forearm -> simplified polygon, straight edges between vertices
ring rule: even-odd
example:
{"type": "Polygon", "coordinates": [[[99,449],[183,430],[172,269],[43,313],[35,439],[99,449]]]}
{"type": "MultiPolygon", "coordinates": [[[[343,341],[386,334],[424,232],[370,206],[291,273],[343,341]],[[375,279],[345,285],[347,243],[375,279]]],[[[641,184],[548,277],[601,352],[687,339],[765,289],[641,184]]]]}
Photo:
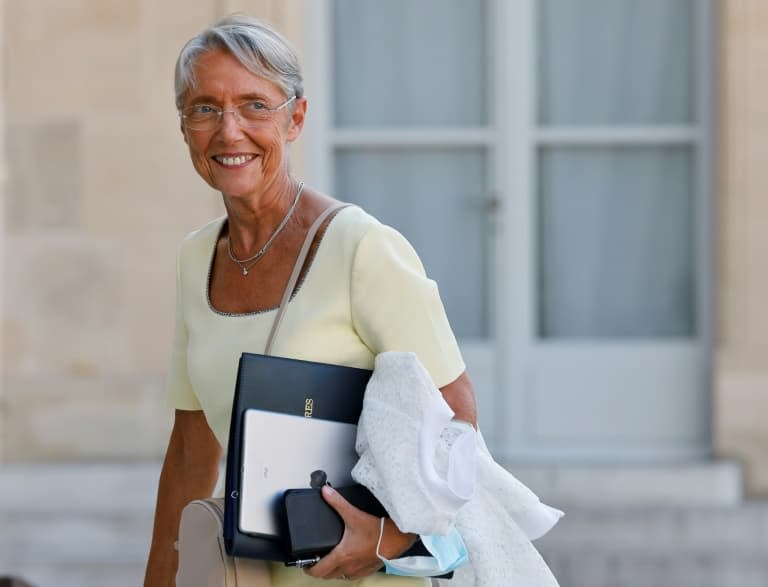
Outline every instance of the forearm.
{"type": "Polygon", "coordinates": [[[145,587],[174,587],[178,558],[175,546],[178,536],[179,522],[183,508],[192,500],[209,497],[214,489],[218,474],[218,462],[221,450],[216,447],[209,447],[204,451],[195,452],[194,448],[183,442],[182,434],[174,428],[162,468],[158,487],[153,534],[145,577],[145,587]]]}

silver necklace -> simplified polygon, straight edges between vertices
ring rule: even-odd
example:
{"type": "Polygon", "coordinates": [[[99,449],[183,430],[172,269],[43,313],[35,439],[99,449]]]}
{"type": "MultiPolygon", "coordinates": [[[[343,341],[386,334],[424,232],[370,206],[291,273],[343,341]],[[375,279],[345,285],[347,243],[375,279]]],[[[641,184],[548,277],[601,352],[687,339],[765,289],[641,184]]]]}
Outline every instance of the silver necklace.
{"type": "Polygon", "coordinates": [[[268,250],[273,242],[286,226],[294,211],[297,205],[303,190],[304,182],[300,182],[292,204],[284,217],[263,246],[252,256],[245,259],[239,259],[235,257],[231,245],[231,239],[227,236],[228,257],[241,268],[243,276],[246,277],[253,266],[268,250]]]}

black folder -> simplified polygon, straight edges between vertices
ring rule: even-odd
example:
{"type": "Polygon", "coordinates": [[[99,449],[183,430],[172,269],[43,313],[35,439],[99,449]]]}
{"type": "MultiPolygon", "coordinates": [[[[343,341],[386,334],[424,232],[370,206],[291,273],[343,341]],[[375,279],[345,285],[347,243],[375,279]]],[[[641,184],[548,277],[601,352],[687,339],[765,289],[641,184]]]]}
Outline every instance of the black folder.
{"type": "Polygon", "coordinates": [[[286,562],[290,559],[282,536],[254,536],[240,532],[237,521],[239,517],[239,489],[241,485],[243,418],[245,410],[253,408],[315,418],[357,424],[362,408],[364,392],[372,372],[365,369],[257,354],[243,353],[239,363],[230,427],[226,469],[226,483],[224,537],[228,555],[286,562]]]}

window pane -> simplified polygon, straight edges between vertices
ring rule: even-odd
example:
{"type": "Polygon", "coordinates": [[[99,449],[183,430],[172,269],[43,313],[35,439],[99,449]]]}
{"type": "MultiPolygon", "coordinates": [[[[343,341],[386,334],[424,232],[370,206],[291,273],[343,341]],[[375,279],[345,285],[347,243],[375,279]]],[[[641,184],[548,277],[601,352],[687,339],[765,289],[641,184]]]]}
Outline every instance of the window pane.
{"type": "Polygon", "coordinates": [[[545,337],[643,337],[692,336],[695,332],[694,207],[692,193],[692,151],[686,147],[635,147],[631,148],[542,149],[539,172],[540,191],[539,214],[539,334],[545,337]]]}
{"type": "Polygon", "coordinates": [[[457,337],[482,337],[488,334],[487,300],[488,232],[485,201],[486,191],[486,167],[484,151],[479,149],[463,149],[432,151],[371,150],[361,151],[340,151],[336,159],[336,174],[337,198],[357,203],[383,222],[396,228],[409,240],[419,254],[429,276],[436,281],[451,324],[457,337]]]}
{"type": "Polygon", "coordinates": [[[334,0],[335,127],[440,126],[480,126],[487,124],[486,17],[486,2],[475,0],[334,0]]]}
{"type": "Polygon", "coordinates": [[[539,122],[543,124],[643,124],[688,123],[693,121],[693,46],[695,1],[689,0],[538,0],[539,122]]]}

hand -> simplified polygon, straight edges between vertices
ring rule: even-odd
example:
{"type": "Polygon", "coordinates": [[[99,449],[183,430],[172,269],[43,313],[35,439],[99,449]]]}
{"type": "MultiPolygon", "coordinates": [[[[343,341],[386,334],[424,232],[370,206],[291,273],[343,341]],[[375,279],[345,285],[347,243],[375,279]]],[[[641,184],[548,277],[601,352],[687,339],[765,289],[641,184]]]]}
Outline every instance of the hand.
{"type": "MultiPolygon", "coordinates": [[[[377,571],[383,564],[376,555],[376,548],[379,537],[380,519],[355,507],[329,486],[323,486],[322,491],[323,498],[343,519],[345,527],[342,539],[336,547],[316,564],[304,571],[312,577],[327,579],[360,579],[377,571]]],[[[385,519],[384,533],[380,553],[387,558],[395,558],[413,544],[416,539],[415,535],[401,533],[390,519],[385,519]]]]}

